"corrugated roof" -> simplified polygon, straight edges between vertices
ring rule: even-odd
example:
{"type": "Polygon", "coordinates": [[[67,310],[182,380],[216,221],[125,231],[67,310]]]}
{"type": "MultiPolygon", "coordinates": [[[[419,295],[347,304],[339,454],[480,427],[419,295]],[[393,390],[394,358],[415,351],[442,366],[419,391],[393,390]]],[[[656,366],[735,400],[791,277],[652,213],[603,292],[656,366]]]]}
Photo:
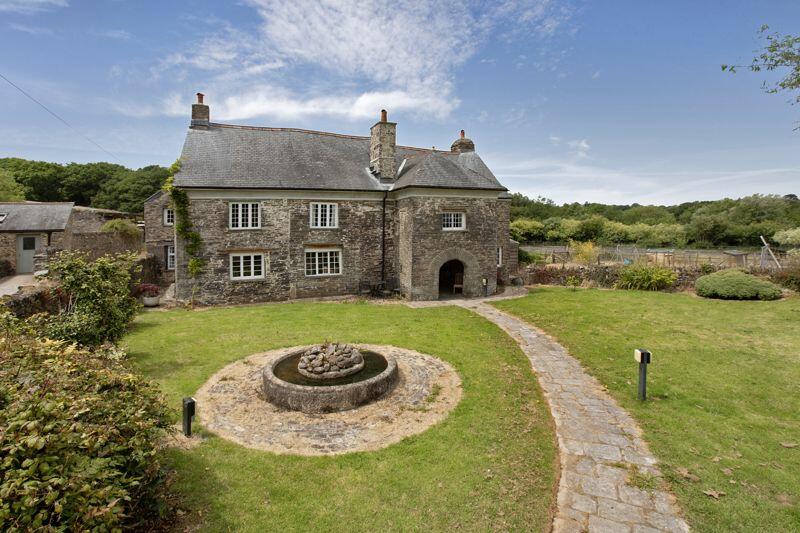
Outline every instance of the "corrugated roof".
{"type": "MultiPolygon", "coordinates": [[[[379,180],[368,172],[370,138],[287,128],[266,128],[213,124],[208,128],[189,128],[183,149],[181,170],[175,177],[175,186],[194,188],[248,188],[377,191],[383,190],[379,180]]],[[[397,146],[397,168],[404,159],[408,159],[402,174],[392,188],[397,189],[413,186],[428,187],[505,190],[475,152],[457,153],[410,147],[397,146]]]]}
{"type": "Polygon", "coordinates": [[[69,219],[74,204],[65,202],[41,203],[34,203],[30,202],[18,203],[0,203],[0,216],[3,220],[0,224],[0,232],[34,232],[63,231],[69,219]]]}

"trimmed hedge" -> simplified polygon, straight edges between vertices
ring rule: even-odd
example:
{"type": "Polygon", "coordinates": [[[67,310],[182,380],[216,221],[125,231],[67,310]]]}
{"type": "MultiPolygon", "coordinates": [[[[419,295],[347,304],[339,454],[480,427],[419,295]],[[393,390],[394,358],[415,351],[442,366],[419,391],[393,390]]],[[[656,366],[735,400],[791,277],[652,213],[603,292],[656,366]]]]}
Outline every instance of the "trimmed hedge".
{"type": "Polygon", "coordinates": [[[635,265],[625,266],[620,270],[618,280],[615,285],[615,288],[629,290],[642,290],[655,291],[664,290],[672,287],[675,283],[678,276],[672,269],[655,265],[647,265],[633,264],[635,265]]]}
{"type": "Polygon", "coordinates": [[[104,531],[124,529],[149,529],[154,520],[164,513],[164,476],[157,457],[157,444],[169,424],[166,410],[154,386],[131,372],[121,360],[125,356],[119,349],[104,347],[93,352],[61,342],[37,338],[5,310],[0,315],[0,531],[104,531]]]}
{"type": "Polygon", "coordinates": [[[695,288],[698,295],[709,298],[736,300],[774,300],[781,297],[781,288],[768,281],[735,269],[728,269],[704,276],[697,280],[695,288]]]}

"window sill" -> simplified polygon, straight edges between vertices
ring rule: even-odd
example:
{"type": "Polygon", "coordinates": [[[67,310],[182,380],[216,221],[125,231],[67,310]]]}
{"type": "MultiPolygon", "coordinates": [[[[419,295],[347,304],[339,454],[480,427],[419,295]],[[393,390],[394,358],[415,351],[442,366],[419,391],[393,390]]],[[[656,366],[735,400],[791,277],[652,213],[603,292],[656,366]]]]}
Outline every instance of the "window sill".
{"type": "Polygon", "coordinates": [[[320,274],[312,275],[306,274],[305,277],[308,278],[318,278],[335,277],[340,276],[343,274],[340,273],[336,274],[320,274]]]}

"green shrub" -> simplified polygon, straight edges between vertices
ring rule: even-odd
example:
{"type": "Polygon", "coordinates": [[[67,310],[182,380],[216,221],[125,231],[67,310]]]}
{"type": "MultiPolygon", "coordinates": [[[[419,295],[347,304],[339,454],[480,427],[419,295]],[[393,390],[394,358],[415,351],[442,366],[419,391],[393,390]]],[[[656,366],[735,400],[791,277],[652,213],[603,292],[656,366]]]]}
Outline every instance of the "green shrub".
{"type": "Polygon", "coordinates": [[[592,242],[582,242],[570,241],[570,252],[571,258],[574,262],[585,265],[591,265],[597,263],[599,256],[600,248],[592,242]]]}
{"type": "Polygon", "coordinates": [[[0,313],[0,531],[76,531],[149,530],[148,524],[164,513],[164,475],[157,458],[157,445],[169,423],[166,410],[154,386],[129,371],[122,361],[124,354],[116,348],[104,348],[91,351],[63,343],[36,338],[7,312],[0,313]]]}
{"type": "Polygon", "coordinates": [[[545,228],[544,224],[536,220],[521,218],[510,223],[510,232],[511,238],[519,242],[528,242],[539,241],[545,238],[545,228]]]}
{"type": "Polygon", "coordinates": [[[655,265],[636,264],[623,267],[620,271],[619,276],[614,288],[630,290],[646,290],[655,291],[667,289],[673,286],[677,278],[677,274],[671,269],[655,265]]]}
{"type": "Polygon", "coordinates": [[[774,300],[780,298],[781,292],[779,287],[768,281],[735,269],[726,269],[699,278],[694,285],[698,295],[709,298],[713,298],[737,300],[774,300]]]}
{"type": "Polygon", "coordinates": [[[68,297],[68,303],[61,313],[35,315],[29,319],[45,337],[76,342],[83,345],[94,346],[110,341],[116,341],[123,335],[139,307],[137,300],[131,296],[130,286],[136,258],[133,254],[121,254],[114,256],[105,256],[94,261],[88,261],[85,255],[77,252],[61,252],[50,261],[48,277],[58,280],[60,291],[68,297]]]}
{"type": "Polygon", "coordinates": [[[545,263],[545,257],[541,254],[528,252],[519,247],[518,252],[518,261],[520,265],[535,264],[545,263]]]}
{"type": "Polygon", "coordinates": [[[132,221],[128,219],[124,219],[123,218],[110,220],[102,225],[101,232],[114,232],[119,233],[127,237],[138,237],[141,235],[141,231],[137,225],[132,221]]]}

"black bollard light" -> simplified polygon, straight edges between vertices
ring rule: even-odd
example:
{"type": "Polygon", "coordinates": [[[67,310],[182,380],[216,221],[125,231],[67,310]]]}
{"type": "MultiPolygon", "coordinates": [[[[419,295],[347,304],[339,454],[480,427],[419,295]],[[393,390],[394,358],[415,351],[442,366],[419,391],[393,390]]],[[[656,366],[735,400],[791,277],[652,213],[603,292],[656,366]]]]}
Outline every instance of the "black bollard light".
{"type": "Polygon", "coordinates": [[[636,349],[634,353],[635,360],[639,363],[638,399],[642,401],[646,400],[646,384],[647,366],[651,361],[651,354],[648,350],[640,349],[636,349]]]}
{"type": "Polygon", "coordinates": [[[183,423],[183,432],[186,437],[191,437],[192,433],[192,420],[195,414],[196,400],[191,397],[185,397],[183,400],[183,415],[182,419],[183,423]]]}

